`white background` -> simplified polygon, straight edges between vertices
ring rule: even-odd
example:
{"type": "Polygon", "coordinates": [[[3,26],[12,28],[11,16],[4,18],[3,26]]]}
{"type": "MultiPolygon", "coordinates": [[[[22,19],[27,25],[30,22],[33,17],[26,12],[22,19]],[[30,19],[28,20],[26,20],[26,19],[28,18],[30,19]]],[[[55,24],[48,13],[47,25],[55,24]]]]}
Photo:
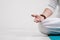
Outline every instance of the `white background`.
{"type": "Polygon", "coordinates": [[[48,40],[50,39],[46,36],[41,36],[43,35],[39,30],[38,24],[34,23],[33,18],[31,16],[32,13],[38,14],[42,13],[43,10],[45,6],[46,5],[44,4],[48,2],[45,0],[0,0],[0,40],[48,40]]]}

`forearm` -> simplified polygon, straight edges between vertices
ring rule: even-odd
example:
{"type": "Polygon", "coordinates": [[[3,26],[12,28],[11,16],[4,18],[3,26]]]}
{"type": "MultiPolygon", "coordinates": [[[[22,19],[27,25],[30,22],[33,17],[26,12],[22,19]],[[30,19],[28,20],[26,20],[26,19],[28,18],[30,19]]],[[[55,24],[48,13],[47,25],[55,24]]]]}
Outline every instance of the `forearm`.
{"type": "Polygon", "coordinates": [[[57,0],[49,0],[46,8],[45,9],[42,14],[46,16],[47,17],[51,16],[55,10],[57,6],[57,0]]]}
{"type": "Polygon", "coordinates": [[[46,16],[46,18],[52,15],[53,14],[52,10],[51,10],[48,8],[46,8],[42,14],[45,16],[46,16]]]}

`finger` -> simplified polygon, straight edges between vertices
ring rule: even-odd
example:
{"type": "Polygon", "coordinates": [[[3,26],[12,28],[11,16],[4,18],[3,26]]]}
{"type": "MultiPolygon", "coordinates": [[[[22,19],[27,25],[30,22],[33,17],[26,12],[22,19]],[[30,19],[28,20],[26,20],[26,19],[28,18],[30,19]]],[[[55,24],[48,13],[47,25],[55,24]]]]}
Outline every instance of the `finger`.
{"type": "Polygon", "coordinates": [[[36,21],[40,21],[40,19],[39,18],[35,18],[36,21]]]}
{"type": "Polygon", "coordinates": [[[39,22],[37,21],[33,21],[37,23],[39,22]]]}
{"type": "Polygon", "coordinates": [[[41,22],[39,20],[35,19],[34,22],[37,22],[35,23],[41,22]]]}
{"type": "Polygon", "coordinates": [[[34,17],[38,17],[38,15],[33,14],[30,16],[34,17]]]}
{"type": "Polygon", "coordinates": [[[37,22],[38,21],[37,18],[34,18],[34,22],[37,22]]]}
{"type": "Polygon", "coordinates": [[[41,21],[35,21],[33,22],[39,23],[41,21]]]}

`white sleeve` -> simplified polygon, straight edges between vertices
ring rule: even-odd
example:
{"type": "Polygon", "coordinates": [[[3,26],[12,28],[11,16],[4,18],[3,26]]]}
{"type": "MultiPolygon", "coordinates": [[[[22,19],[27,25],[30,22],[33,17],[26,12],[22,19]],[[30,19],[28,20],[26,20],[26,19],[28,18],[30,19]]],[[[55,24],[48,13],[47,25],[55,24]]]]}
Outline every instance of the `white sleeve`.
{"type": "Polygon", "coordinates": [[[57,0],[49,0],[46,8],[50,8],[49,9],[53,11],[51,12],[54,12],[57,6],[57,0]]]}

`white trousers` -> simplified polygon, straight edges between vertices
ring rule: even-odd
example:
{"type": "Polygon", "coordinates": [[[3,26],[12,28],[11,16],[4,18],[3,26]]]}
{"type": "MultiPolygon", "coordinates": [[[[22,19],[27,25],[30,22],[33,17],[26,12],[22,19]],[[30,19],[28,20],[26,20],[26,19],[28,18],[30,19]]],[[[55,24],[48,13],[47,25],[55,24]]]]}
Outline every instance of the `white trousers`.
{"type": "Polygon", "coordinates": [[[39,26],[41,32],[47,34],[60,34],[60,18],[49,18],[45,19],[45,20],[41,22],[41,26],[39,26]]]}

